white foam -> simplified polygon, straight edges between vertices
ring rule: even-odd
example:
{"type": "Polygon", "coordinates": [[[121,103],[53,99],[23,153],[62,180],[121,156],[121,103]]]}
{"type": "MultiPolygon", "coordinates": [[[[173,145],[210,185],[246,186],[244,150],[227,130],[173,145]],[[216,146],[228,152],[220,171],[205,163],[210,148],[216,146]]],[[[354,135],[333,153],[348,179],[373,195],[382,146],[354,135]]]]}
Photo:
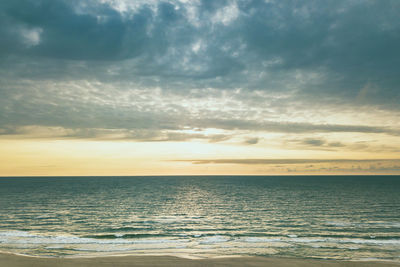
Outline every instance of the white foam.
{"type": "Polygon", "coordinates": [[[63,246],[46,246],[46,249],[62,249],[65,247],[63,246]]]}
{"type": "Polygon", "coordinates": [[[387,244],[400,245],[400,239],[396,239],[380,240],[375,239],[371,240],[363,239],[341,239],[343,240],[339,240],[336,242],[345,243],[364,244],[373,244],[382,245],[387,244]]]}
{"type": "Polygon", "coordinates": [[[308,243],[321,242],[325,242],[329,239],[312,238],[293,238],[288,240],[291,241],[301,243],[308,243]]]}
{"type": "Polygon", "coordinates": [[[220,236],[216,235],[218,236],[207,237],[202,239],[199,243],[202,244],[207,244],[220,243],[228,241],[228,239],[222,236],[220,236]]]}
{"type": "Polygon", "coordinates": [[[360,248],[358,247],[348,247],[348,249],[353,250],[358,250],[360,248]]]}
{"type": "Polygon", "coordinates": [[[185,249],[187,246],[182,245],[178,246],[162,246],[161,244],[157,244],[160,246],[142,247],[131,247],[133,246],[125,247],[118,247],[110,246],[106,247],[102,246],[88,247],[78,247],[73,249],[76,251],[99,252],[117,252],[138,251],[144,251],[159,250],[164,249],[162,250],[175,249],[185,249]]]}
{"type": "Polygon", "coordinates": [[[48,235],[24,231],[0,231],[0,242],[2,246],[18,249],[24,248],[31,249],[42,247],[52,251],[66,248],[77,251],[108,252],[139,251],[144,251],[172,249],[178,251],[190,248],[203,251],[208,249],[223,248],[228,249],[243,248],[251,250],[258,249],[264,249],[270,247],[281,247],[306,245],[317,249],[323,247],[331,248],[336,247],[351,250],[356,250],[368,246],[387,246],[391,249],[395,249],[400,248],[400,239],[376,239],[348,238],[298,237],[292,234],[275,237],[255,237],[251,236],[236,238],[221,235],[192,237],[168,238],[149,239],[151,238],[131,239],[116,238],[112,239],[101,239],[82,237],[64,234],[58,235],[54,234],[48,235]]]}
{"type": "Polygon", "coordinates": [[[349,222],[339,221],[328,221],[327,220],[326,225],[335,226],[341,227],[350,226],[353,224],[349,222]]]}
{"type": "Polygon", "coordinates": [[[22,231],[2,231],[0,234],[0,242],[8,244],[74,244],[150,244],[173,243],[184,243],[190,241],[186,239],[182,240],[170,239],[142,239],[138,240],[126,239],[102,239],[86,238],[70,235],[59,235],[55,236],[45,235],[40,235],[22,231]]]}
{"type": "Polygon", "coordinates": [[[338,243],[343,243],[364,244],[370,244],[383,245],[387,244],[400,245],[400,239],[389,239],[385,240],[371,239],[346,238],[345,239],[333,238],[291,238],[293,239],[289,239],[289,241],[300,243],[315,243],[319,242],[338,243]]]}
{"type": "Polygon", "coordinates": [[[282,242],[283,240],[279,238],[268,238],[252,237],[247,237],[240,240],[242,241],[250,243],[261,243],[278,242],[282,242]]]}
{"type": "Polygon", "coordinates": [[[366,223],[370,226],[372,225],[376,227],[377,226],[379,226],[387,228],[400,228],[400,222],[380,221],[382,222],[374,222],[366,223]]]}
{"type": "Polygon", "coordinates": [[[151,244],[168,243],[185,243],[190,241],[188,240],[180,240],[162,239],[143,239],[145,240],[140,240],[130,241],[131,243],[136,244],[151,244]]]}
{"type": "Polygon", "coordinates": [[[26,237],[31,236],[33,235],[28,232],[23,231],[19,231],[15,230],[17,231],[0,231],[0,237],[26,237]]]}

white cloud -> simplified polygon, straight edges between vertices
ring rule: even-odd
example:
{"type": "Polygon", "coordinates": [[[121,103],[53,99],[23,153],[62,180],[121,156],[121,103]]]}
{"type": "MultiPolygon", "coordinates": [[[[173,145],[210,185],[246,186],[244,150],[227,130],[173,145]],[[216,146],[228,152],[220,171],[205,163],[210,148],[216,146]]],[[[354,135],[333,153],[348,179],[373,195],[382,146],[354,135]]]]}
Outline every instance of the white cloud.
{"type": "Polygon", "coordinates": [[[40,44],[41,40],[41,38],[40,38],[43,31],[43,29],[41,28],[32,28],[30,29],[24,28],[23,27],[20,31],[21,36],[23,39],[23,43],[28,47],[36,46],[40,44]]]}
{"type": "Polygon", "coordinates": [[[236,20],[238,18],[239,14],[239,10],[237,6],[236,2],[232,2],[231,4],[220,9],[219,9],[211,19],[213,23],[220,23],[226,26],[230,24],[236,20]]]}

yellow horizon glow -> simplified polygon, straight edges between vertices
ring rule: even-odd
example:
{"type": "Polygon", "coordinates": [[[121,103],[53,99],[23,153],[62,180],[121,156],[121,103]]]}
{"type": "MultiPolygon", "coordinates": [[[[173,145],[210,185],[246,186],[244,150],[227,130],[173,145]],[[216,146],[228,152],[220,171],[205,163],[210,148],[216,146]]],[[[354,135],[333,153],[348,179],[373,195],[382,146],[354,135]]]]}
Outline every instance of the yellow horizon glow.
{"type": "Polygon", "coordinates": [[[259,146],[248,146],[229,143],[209,143],[202,141],[168,142],[97,141],[89,140],[76,140],[20,139],[0,140],[0,176],[124,176],[147,175],[282,175],[305,174],[309,175],[330,174],[400,174],[398,170],[388,163],[380,170],[365,163],[336,163],[298,164],[194,164],[189,161],[180,161],[178,160],[249,159],[289,159],[293,158],[332,159],[396,159],[396,153],[383,153],[378,156],[374,153],[362,153],[355,151],[342,152],[333,154],[328,151],[291,150],[277,147],[259,146]]]}

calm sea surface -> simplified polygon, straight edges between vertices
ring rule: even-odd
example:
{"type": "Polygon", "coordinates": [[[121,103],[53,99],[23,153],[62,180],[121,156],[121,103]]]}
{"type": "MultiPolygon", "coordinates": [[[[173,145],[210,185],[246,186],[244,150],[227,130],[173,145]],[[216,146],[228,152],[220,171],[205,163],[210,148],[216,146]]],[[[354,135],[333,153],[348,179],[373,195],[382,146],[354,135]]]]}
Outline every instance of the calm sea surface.
{"type": "Polygon", "coordinates": [[[259,255],[289,257],[370,260],[376,259],[400,261],[400,176],[242,176],[206,176],[170,177],[64,177],[0,178],[0,251],[42,256],[86,256],[131,254],[135,255],[158,254],[198,257],[206,257],[224,255],[259,255]]]}

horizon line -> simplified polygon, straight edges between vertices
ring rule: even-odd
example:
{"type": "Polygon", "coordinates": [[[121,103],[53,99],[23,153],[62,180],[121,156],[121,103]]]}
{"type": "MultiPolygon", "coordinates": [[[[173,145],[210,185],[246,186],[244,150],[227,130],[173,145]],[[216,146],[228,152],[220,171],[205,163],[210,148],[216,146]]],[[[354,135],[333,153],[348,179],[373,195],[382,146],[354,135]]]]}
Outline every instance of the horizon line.
{"type": "Polygon", "coordinates": [[[44,175],[10,176],[0,176],[0,179],[5,178],[47,178],[51,177],[58,178],[71,177],[84,178],[107,177],[173,177],[177,176],[182,177],[194,177],[196,176],[207,177],[220,176],[218,177],[231,176],[235,177],[248,176],[255,176],[259,177],[266,176],[266,177],[271,176],[400,176],[400,174],[200,174],[198,175],[194,174],[186,175],[179,174],[175,175],[44,175]]]}

